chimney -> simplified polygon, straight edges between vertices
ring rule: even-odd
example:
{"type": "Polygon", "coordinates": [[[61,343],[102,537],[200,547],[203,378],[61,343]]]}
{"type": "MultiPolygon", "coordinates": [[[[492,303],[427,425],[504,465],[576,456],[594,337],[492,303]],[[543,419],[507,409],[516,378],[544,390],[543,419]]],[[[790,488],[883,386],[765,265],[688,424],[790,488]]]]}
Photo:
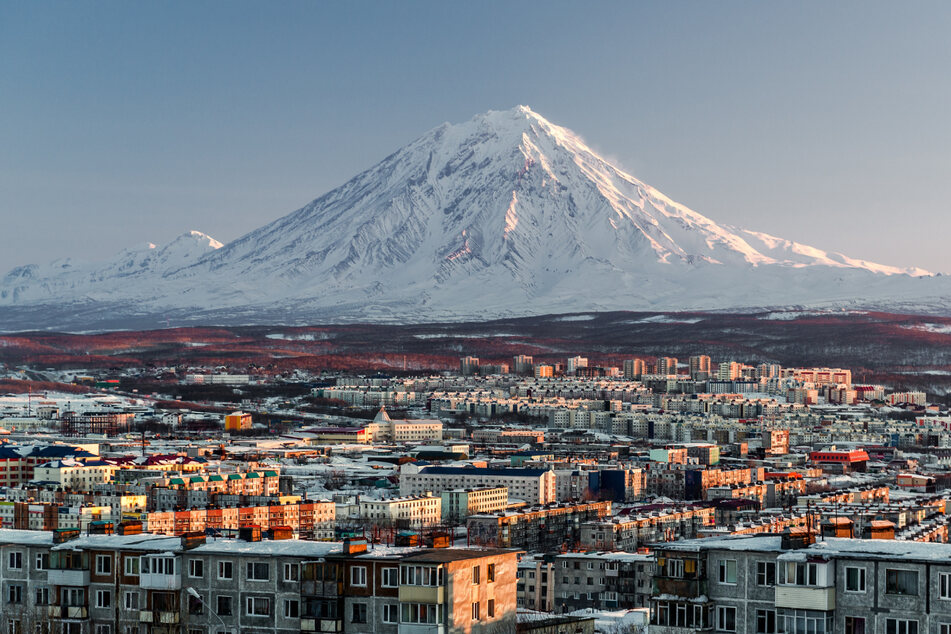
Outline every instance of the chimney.
{"type": "Polygon", "coordinates": [[[181,542],[183,550],[191,550],[206,543],[206,535],[202,532],[186,532],[181,535],[181,542]]]}
{"type": "Polygon", "coordinates": [[[80,536],[80,532],[79,529],[68,529],[65,528],[61,529],[57,529],[53,534],[53,544],[59,544],[64,543],[80,536]]]}

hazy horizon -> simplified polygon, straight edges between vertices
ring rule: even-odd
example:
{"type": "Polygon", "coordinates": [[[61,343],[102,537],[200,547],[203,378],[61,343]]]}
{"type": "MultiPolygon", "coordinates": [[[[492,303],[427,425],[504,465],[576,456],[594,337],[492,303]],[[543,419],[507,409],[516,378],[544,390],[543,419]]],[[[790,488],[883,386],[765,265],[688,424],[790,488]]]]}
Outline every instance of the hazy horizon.
{"type": "Polygon", "coordinates": [[[311,201],[445,120],[456,124],[484,111],[524,105],[583,136],[587,143],[638,178],[711,219],[885,264],[951,271],[942,239],[951,227],[948,205],[951,126],[948,121],[951,5],[924,2],[900,8],[882,3],[771,5],[752,3],[573,3],[446,5],[438,3],[167,3],[151,5],[0,2],[0,146],[0,207],[5,227],[0,245],[0,275],[18,265],[68,257],[99,260],[146,241],[162,244],[193,228],[226,243],[311,201]]]}

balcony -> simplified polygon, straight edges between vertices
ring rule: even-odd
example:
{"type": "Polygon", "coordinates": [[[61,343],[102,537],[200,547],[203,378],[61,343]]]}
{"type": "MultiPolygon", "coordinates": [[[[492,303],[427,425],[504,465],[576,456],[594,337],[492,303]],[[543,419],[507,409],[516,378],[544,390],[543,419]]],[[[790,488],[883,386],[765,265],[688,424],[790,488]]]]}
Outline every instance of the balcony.
{"type": "Polygon", "coordinates": [[[47,573],[48,584],[52,586],[68,586],[85,587],[89,585],[90,581],[90,571],[87,569],[50,569],[47,573]]]}
{"type": "Polygon", "coordinates": [[[399,589],[399,602],[419,603],[440,604],[445,602],[445,586],[413,586],[401,585],[399,589]]]}
{"type": "Polygon", "coordinates": [[[445,625],[437,624],[404,624],[400,623],[398,627],[398,634],[446,634],[446,629],[445,625]]]}
{"type": "Polygon", "coordinates": [[[323,619],[319,621],[320,628],[319,632],[335,633],[343,631],[342,620],[323,619]]]}
{"type": "Polygon", "coordinates": [[[154,573],[149,574],[140,574],[139,579],[139,586],[144,589],[159,590],[166,590],[168,591],[181,589],[181,578],[177,575],[173,575],[154,573]]]}
{"type": "Polygon", "coordinates": [[[180,612],[164,611],[155,612],[157,618],[154,622],[158,624],[178,624],[180,621],[180,612]]]}
{"type": "Polygon", "coordinates": [[[48,610],[48,616],[53,619],[84,619],[88,618],[88,609],[84,606],[68,606],[53,605],[47,606],[48,610]]]}
{"type": "Polygon", "coordinates": [[[818,587],[778,585],[775,590],[775,607],[780,608],[789,608],[807,610],[830,611],[835,610],[835,587],[818,587]]]}
{"type": "Polygon", "coordinates": [[[671,595],[681,597],[697,597],[706,594],[706,580],[662,577],[655,577],[653,580],[653,593],[655,596],[660,595],[671,595]]]}
{"type": "Polygon", "coordinates": [[[139,612],[139,621],[143,623],[151,623],[153,619],[153,611],[147,611],[143,610],[139,612]]]}
{"type": "Polygon", "coordinates": [[[300,628],[302,632],[312,632],[316,631],[316,620],[308,618],[301,618],[300,623],[300,628]]]}

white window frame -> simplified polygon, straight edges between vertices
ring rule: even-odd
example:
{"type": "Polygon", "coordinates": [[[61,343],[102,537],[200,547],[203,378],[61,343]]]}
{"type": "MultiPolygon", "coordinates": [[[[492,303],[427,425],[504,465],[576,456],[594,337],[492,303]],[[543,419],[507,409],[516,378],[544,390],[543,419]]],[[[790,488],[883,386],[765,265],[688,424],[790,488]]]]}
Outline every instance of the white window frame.
{"type": "Polygon", "coordinates": [[[95,558],[95,574],[100,576],[105,575],[112,575],[112,556],[107,554],[97,554],[95,558]],[[104,570],[104,565],[108,567],[108,570],[104,570]]]}
{"type": "Polygon", "coordinates": [[[229,560],[218,561],[217,580],[233,580],[234,576],[233,569],[233,561],[229,560]],[[224,572],[228,572],[227,576],[225,576],[224,572]]]}
{"type": "Polygon", "coordinates": [[[733,559],[720,559],[718,562],[718,581],[720,584],[731,585],[737,585],[737,560],[733,559]],[[730,579],[729,581],[731,565],[732,567],[732,582],[730,579]]]}
{"type": "Polygon", "coordinates": [[[124,570],[125,576],[139,576],[140,572],[140,557],[136,556],[124,556],[124,570]]]}
{"type": "Polygon", "coordinates": [[[110,590],[96,590],[95,599],[95,608],[108,608],[112,607],[112,594],[110,590]]]}
{"type": "Polygon", "coordinates": [[[731,606],[717,606],[716,613],[716,627],[718,631],[727,632],[736,632],[737,607],[731,606]],[[733,614],[733,629],[727,629],[725,615],[731,610],[733,614]]]}
{"type": "Polygon", "coordinates": [[[299,581],[300,575],[300,565],[296,563],[285,563],[283,566],[283,581],[288,582],[295,582],[299,581]]]}
{"type": "Polygon", "coordinates": [[[398,588],[400,584],[399,579],[399,567],[387,567],[382,569],[381,575],[382,577],[382,581],[381,586],[388,588],[398,588]]]}
{"type": "Polygon", "coordinates": [[[123,609],[129,611],[139,610],[139,592],[135,591],[127,590],[123,592],[123,609]]]}
{"type": "Polygon", "coordinates": [[[193,558],[188,560],[188,578],[194,578],[199,579],[204,578],[204,561],[201,559],[197,559],[193,558]],[[195,574],[195,567],[200,567],[199,574],[195,574]]]}
{"type": "Polygon", "coordinates": [[[269,597],[253,596],[247,596],[245,604],[245,616],[256,617],[263,617],[271,615],[270,606],[271,600],[269,597]],[[263,614],[256,611],[258,604],[263,602],[266,610],[263,614]]]}
{"type": "Polygon", "coordinates": [[[368,578],[367,573],[367,566],[350,566],[350,585],[356,587],[366,587],[368,578]]]}
{"type": "Polygon", "coordinates": [[[845,566],[845,591],[851,593],[867,593],[867,574],[865,566],[845,566]],[[857,588],[852,590],[849,586],[850,581],[849,576],[850,571],[857,571],[856,583],[857,588]]]}

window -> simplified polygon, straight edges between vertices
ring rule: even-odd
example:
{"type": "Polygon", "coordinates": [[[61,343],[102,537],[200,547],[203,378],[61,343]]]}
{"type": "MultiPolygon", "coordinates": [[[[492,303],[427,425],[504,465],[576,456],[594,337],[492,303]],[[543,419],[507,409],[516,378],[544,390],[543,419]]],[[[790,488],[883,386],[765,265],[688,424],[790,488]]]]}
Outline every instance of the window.
{"type": "Polygon", "coordinates": [[[918,594],[918,571],[895,569],[886,569],[885,590],[886,594],[890,594],[914,596],[918,594]]]}
{"type": "Polygon", "coordinates": [[[383,604],[383,614],[382,621],[385,623],[397,623],[399,615],[399,608],[398,604],[383,604]]]}
{"type": "Polygon", "coordinates": [[[111,629],[111,625],[107,624],[97,624],[94,629],[95,634],[111,634],[112,630],[111,629]]]}
{"type": "Polygon", "coordinates": [[[400,623],[419,624],[437,624],[442,623],[442,612],[443,606],[441,605],[414,603],[400,603],[400,623]]]}
{"type": "Polygon", "coordinates": [[[35,589],[35,605],[49,605],[50,602],[49,597],[49,587],[40,587],[35,589]]]}
{"type": "Polygon", "coordinates": [[[491,619],[495,616],[495,599],[489,599],[487,603],[487,617],[491,619]]]}
{"type": "Polygon", "coordinates": [[[472,582],[474,585],[480,583],[480,567],[475,565],[472,569],[472,582]]]}
{"type": "Polygon", "coordinates": [[[35,570],[47,570],[49,567],[49,553],[37,553],[35,559],[35,570]]]}
{"type": "Polygon", "coordinates": [[[204,575],[203,570],[203,560],[197,559],[189,559],[189,569],[188,576],[192,578],[203,578],[204,575]]]}
{"type": "Polygon", "coordinates": [[[776,577],[776,562],[757,561],[756,564],[756,584],[759,586],[771,586],[775,585],[776,577]]]}
{"type": "Polygon", "coordinates": [[[21,622],[16,619],[8,619],[8,623],[6,632],[9,634],[21,634],[21,622]]]}
{"type": "Polygon", "coordinates": [[[22,552],[18,551],[14,551],[9,553],[9,569],[22,569],[22,552]]]}
{"type": "Polygon", "coordinates": [[[866,569],[863,567],[846,567],[846,591],[851,592],[866,592],[866,569]]]}
{"type": "Polygon", "coordinates": [[[112,606],[111,598],[111,591],[107,590],[97,590],[96,592],[95,607],[100,608],[107,608],[112,606]]]}
{"type": "Polygon", "coordinates": [[[123,594],[123,608],[130,611],[139,609],[139,595],[137,591],[125,591],[123,594]]]}
{"type": "Polygon", "coordinates": [[[444,584],[444,568],[440,567],[418,566],[400,566],[401,585],[428,586],[440,586],[444,584]]]}
{"type": "Polygon", "coordinates": [[[940,623],[938,629],[938,634],[951,634],[951,623],[940,623]]]}
{"type": "Polygon", "coordinates": [[[285,582],[294,582],[299,580],[299,564],[291,563],[285,563],[283,567],[284,575],[283,573],[283,578],[285,582]]]}
{"type": "Polygon", "coordinates": [[[939,573],[939,598],[944,599],[951,599],[951,573],[939,573]]]}
{"type": "Polygon", "coordinates": [[[140,562],[139,557],[129,556],[124,557],[124,570],[126,576],[139,576],[140,562]]]}
{"type": "Polygon", "coordinates": [[[265,597],[255,597],[251,596],[246,598],[246,616],[270,616],[270,600],[265,597]]]}
{"type": "MultiPolygon", "coordinates": [[[[851,617],[847,616],[845,619],[845,634],[866,634],[865,621],[865,617],[851,617]]],[[[942,632],[939,634],[951,634],[951,632],[948,633],[942,632]]]]}
{"type": "Polygon", "coordinates": [[[717,606],[717,629],[721,631],[730,632],[736,632],[736,607],[721,606],[717,606]]]}
{"type": "Polygon", "coordinates": [[[367,623],[368,617],[368,609],[366,603],[353,603],[352,606],[351,622],[356,623],[363,624],[367,623]]]}
{"type": "Polygon", "coordinates": [[[159,557],[142,557],[140,564],[141,573],[146,574],[167,575],[171,576],[176,574],[175,557],[157,556],[159,557]]]}
{"type": "Polygon", "coordinates": [[[67,587],[62,590],[62,605],[69,607],[85,606],[85,588],[71,588],[67,587]]]}
{"type": "Polygon", "coordinates": [[[13,604],[18,604],[22,603],[22,591],[23,589],[21,585],[10,585],[8,588],[8,603],[13,604]]]}
{"type": "Polygon", "coordinates": [[[112,571],[112,557],[109,555],[98,554],[95,559],[95,570],[97,575],[111,575],[112,571]]]}
{"type": "Polygon", "coordinates": [[[787,585],[812,586],[818,585],[818,565],[815,563],[793,562],[788,562],[780,568],[784,578],[780,579],[780,583],[787,585]]]}
{"type": "Polygon", "coordinates": [[[471,605],[472,617],[472,621],[479,621],[480,617],[480,604],[477,602],[473,602],[471,605]]]}
{"type": "Polygon", "coordinates": [[[885,634],[918,634],[918,620],[912,620],[887,618],[886,623],[885,634]]]}
{"type": "Polygon", "coordinates": [[[496,565],[493,563],[487,565],[487,583],[491,583],[495,582],[496,570],[496,565]]]}
{"type": "Polygon", "coordinates": [[[187,596],[188,602],[188,614],[199,615],[203,613],[204,602],[200,595],[198,596],[194,596],[189,592],[187,596]]]}
{"type": "Polygon", "coordinates": [[[718,564],[719,570],[719,574],[718,579],[720,583],[727,584],[736,584],[737,580],[737,571],[736,560],[720,560],[718,564]]]}
{"type": "Polygon", "coordinates": [[[367,568],[364,566],[354,566],[350,568],[351,575],[351,585],[356,586],[365,587],[367,584],[367,568]]]}
{"type": "Polygon", "coordinates": [[[680,559],[667,559],[667,576],[674,578],[684,578],[684,560],[680,559]]]}
{"type": "Polygon", "coordinates": [[[217,607],[216,611],[219,616],[231,616],[233,613],[233,601],[231,596],[223,595],[217,596],[217,607]]]}
{"type": "Polygon", "coordinates": [[[299,618],[299,600],[285,599],[284,602],[284,618],[299,618]]]}
{"type": "Polygon", "coordinates": [[[233,579],[233,563],[230,561],[218,561],[218,580],[229,580],[233,579]]]}
{"type": "Polygon", "coordinates": [[[246,568],[246,577],[248,580],[259,581],[269,581],[269,564],[261,562],[248,562],[246,568]]]}
{"type": "Polygon", "coordinates": [[[399,570],[395,567],[382,568],[382,587],[399,587],[399,570]]]}

